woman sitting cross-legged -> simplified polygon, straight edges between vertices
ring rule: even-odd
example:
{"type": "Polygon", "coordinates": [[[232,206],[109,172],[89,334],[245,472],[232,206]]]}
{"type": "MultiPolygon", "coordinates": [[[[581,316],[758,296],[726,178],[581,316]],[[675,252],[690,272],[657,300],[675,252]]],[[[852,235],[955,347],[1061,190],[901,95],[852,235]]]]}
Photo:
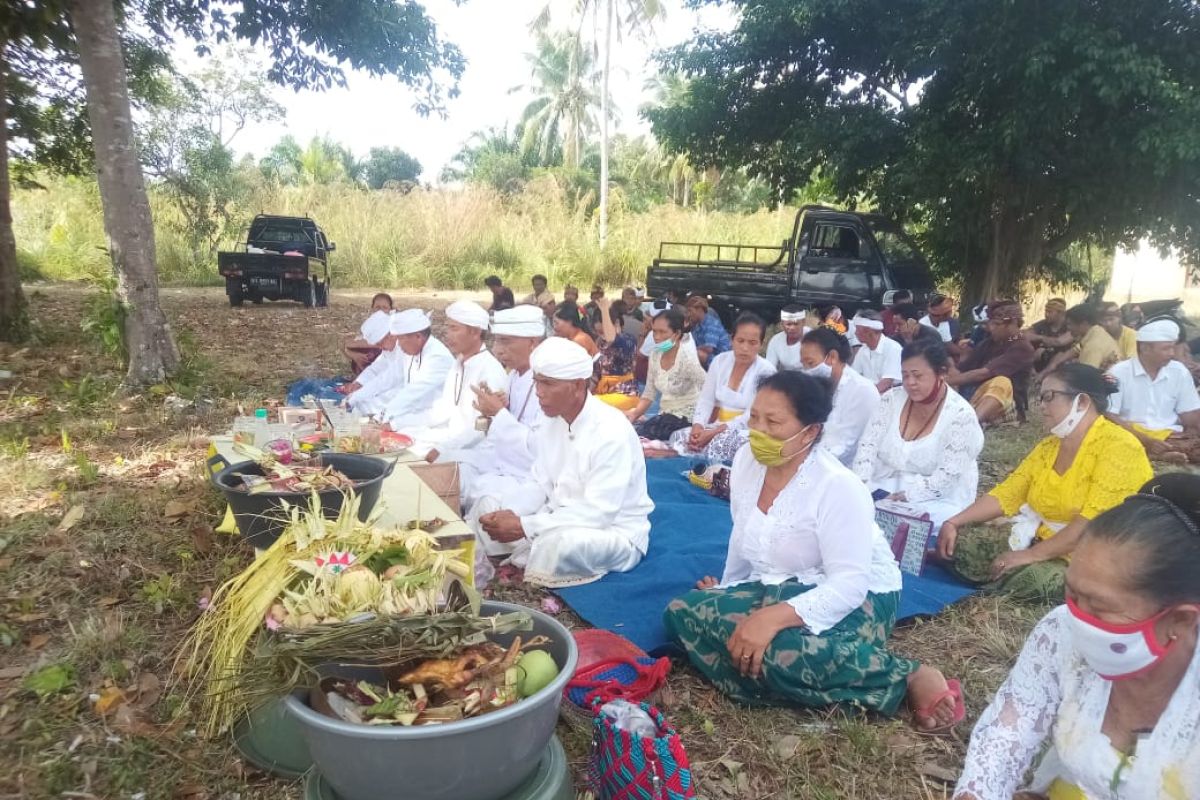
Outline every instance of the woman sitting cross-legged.
{"type": "Polygon", "coordinates": [[[944,382],[951,359],[940,337],[918,337],[901,351],[902,387],[885,392],[860,441],[852,469],[875,495],[883,494],[927,512],[936,527],[974,502],[978,485],[978,460],[985,438],[971,404],[944,382]]]}
{"type": "Polygon", "coordinates": [[[1007,479],[943,524],[938,539],[938,554],[945,560],[953,559],[953,567],[960,575],[975,582],[994,581],[993,588],[1028,601],[1062,601],[1067,562],[1087,522],[1132,494],[1154,474],[1142,446],[1133,434],[1103,417],[1110,395],[1117,390],[1096,367],[1071,362],[1055,369],[1043,381],[1040,399],[1043,418],[1052,435],[1040,441],[1007,479]],[[1001,518],[1014,517],[1010,532],[977,528],[958,536],[961,527],[1001,518]]]}
{"type": "Polygon", "coordinates": [[[713,356],[696,406],[691,428],[675,431],[668,441],[675,449],[685,455],[698,455],[712,462],[729,462],[746,441],[749,410],[761,378],[775,373],[775,368],[759,354],[765,337],[766,323],[757,315],[748,312],[740,315],[735,322],[732,350],[713,356]]]}
{"type": "Polygon", "coordinates": [[[691,426],[699,396],[708,374],[699,363],[696,349],[692,343],[684,340],[685,315],[677,308],[670,308],[658,314],[650,327],[654,343],[650,358],[646,385],[638,405],[626,412],[641,437],[665,440],[674,432],[691,426]],[[649,420],[642,417],[651,406],[657,394],[660,400],[659,414],[649,420]]]}
{"type": "Polygon", "coordinates": [[[1067,604],[1054,609],[1034,628],[1010,674],[980,718],[973,733],[954,800],[1046,800],[1180,800],[1200,797],[1200,636],[1200,476],[1175,472],[1152,480],[1119,505],[1097,516],[1085,528],[1067,571],[1067,604]],[[1018,791],[1031,767],[1036,767],[1027,791],[1018,791]]]}
{"type": "Polygon", "coordinates": [[[875,523],[872,499],[863,483],[826,450],[815,446],[832,407],[828,380],[786,370],[763,380],[750,412],[750,443],[738,452],[731,472],[732,533],[722,580],[706,576],[693,591],[671,602],[663,615],[668,634],[684,649],[693,666],[733,700],[750,705],[781,704],[816,707],[841,703],[893,715],[906,699],[921,730],[945,729],[963,718],[961,687],[933,668],[896,655],[886,649],[900,599],[901,576],[892,552],[875,523]]]}

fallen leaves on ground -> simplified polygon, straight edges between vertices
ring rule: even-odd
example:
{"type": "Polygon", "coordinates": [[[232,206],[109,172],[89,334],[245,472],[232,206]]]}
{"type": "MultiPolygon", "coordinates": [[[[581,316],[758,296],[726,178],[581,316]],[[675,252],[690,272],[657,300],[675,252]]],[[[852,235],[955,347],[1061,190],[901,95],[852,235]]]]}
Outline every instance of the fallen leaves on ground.
{"type": "Polygon", "coordinates": [[[58,531],[64,533],[69,531],[84,519],[85,509],[84,505],[73,505],[64,515],[57,528],[58,531]]]}

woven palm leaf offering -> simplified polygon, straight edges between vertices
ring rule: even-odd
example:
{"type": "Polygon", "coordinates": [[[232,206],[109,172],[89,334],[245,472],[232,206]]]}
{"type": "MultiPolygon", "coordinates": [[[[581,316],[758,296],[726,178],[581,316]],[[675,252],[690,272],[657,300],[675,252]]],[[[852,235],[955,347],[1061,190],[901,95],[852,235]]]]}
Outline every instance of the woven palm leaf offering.
{"type": "MultiPolygon", "coordinates": [[[[202,699],[201,729],[210,736],[224,732],[255,707],[300,688],[316,686],[324,673],[343,674],[346,667],[370,667],[396,679],[380,686],[342,680],[330,692],[348,701],[324,712],[342,718],[377,724],[411,724],[466,717],[517,700],[522,674],[513,668],[522,651],[539,643],[535,641],[501,649],[488,636],[532,629],[532,620],[524,611],[480,617],[478,595],[463,582],[471,570],[460,549],[442,549],[433,534],[442,521],[418,521],[388,530],[377,525],[378,512],[363,522],[358,519],[358,498],[349,496],[336,519],[325,519],[315,492],[307,508],[287,506],[290,522],[276,542],[241,573],[217,589],[179,651],[176,670],[202,699]],[[437,674],[437,666],[455,664],[458,669],[437,674]],[[485,679],[488,686],[467,686],[485,679]]],[[[328,693],[313,691],[317,710],[328,693]]]]}

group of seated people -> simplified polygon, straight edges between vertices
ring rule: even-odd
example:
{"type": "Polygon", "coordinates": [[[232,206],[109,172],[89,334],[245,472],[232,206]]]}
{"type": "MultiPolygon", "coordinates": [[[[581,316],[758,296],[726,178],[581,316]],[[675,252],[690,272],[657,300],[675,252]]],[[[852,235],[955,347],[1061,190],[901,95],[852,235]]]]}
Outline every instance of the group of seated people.
{"type": "Polygon", "coordinates": [[[1149,459],[1191,460],[1200,418],[1200,400],[1188,369],[1175,358],[1181,327],[1167,318],[1146,322],[1129,336],[1104,329],[1108,310],[1076,312],[1053,300],[1047,307],[1047,324],[1025,331],[1020,304],[999,300],[976,312],[980,324],[965,336],[952,324],[952,302],[940,296],[919,317],[903,302],[846,320],[785,307],[775,336],[755,314],[741,314],[723,338],[708,329],[712,308],[703,298],[647,303],[634,294],[612,303],[593,291],[598,317],[570,300],[547,309],[536,301],[493,311],[463,300],[447,307],[445,344],[432,337],[425,311],[375,311],[362,328],[363,340],[383,351],[347,388],[347,405],[411,435],[427,460],[459,463],[465,517],[475,529],[480,552],[523,569],[528,583],[561,588],[635,568],[649,548],[651,510],[643,447],[648,439],[664,440],[691,457],[730,463],[731,538],[722,576],[704,576],[663,612],[667,630],[695,668],[729,697],[746,704],[847,705],[891,715],[906,707],[919,731],[944,732],[964,718],[963,686],[935,668],[889,651],[902,585],[896,560],[875,521],[877,501],[901,502],[928,516],[936,531],[934,556],[960,576],[1021,600],[1061,602],[1033,631],[1008,680],[979,720],[955,797],[970,800],[1013,797],[1036,765],[1026,798],[1200,797],[1200,659],[1195,658],[1200,600],[1200,475],[1155,475],[1149,459]],[[994,490],[977,497],[985,426],[1015,415],[1031,385],[1048,434],[994,490]],[[1097,328],[1118,345],[1093,364],[1097,328]],[[648,358],[643,385],[636,379],[638,356],[648,358]]]}

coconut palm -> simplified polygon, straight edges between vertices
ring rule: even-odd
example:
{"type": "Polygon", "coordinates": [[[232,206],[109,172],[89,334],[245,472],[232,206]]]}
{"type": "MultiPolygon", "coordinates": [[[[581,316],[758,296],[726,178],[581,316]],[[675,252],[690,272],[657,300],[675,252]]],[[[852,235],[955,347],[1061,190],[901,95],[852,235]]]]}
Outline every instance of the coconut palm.
{"type": "Polygon", "coordinates": [[[594,58],[583,46],[578,34],[549,32],[538,30],[536,51],[525,55],[531,66],[531,84],[527,87],[535,96],[522,113],[521,121],[524,129],[521,144],[522,154],[536,153],[538,164],[546,166],[558,163],[560,154],[562,163],[571,168],[579,166],[585,134],[596,130],[595,109],[599,102],[595,86],[594,58]]]}

